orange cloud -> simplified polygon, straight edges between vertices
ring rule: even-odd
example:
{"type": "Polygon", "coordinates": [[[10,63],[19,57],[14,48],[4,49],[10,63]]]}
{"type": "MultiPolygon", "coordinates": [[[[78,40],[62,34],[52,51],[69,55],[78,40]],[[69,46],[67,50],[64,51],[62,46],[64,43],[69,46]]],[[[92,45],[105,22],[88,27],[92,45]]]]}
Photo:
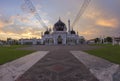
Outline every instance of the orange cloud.
{"type": "Polygon", "coordinates": [[[1,21],[0,22],[0,28],[2,28],[7,24],[1,21]]]}
{"type": "Polygon", "coordinates": [[[0,31],[0,36],[1,38],[0,39],[5,40],[8,38],[18,39],[23,38],[40,38],[40,35],[35,34],[31,32],[27,32],[20,34],[9,32],[4,32],[0,31]],[[6,35],[7,33],[7,37],[6,35]]]}
{"type": "Polygon", "coordinates": [[[88,28],[88,30],[81,31],[78,33],[82,36],[83,36],[88,39],[94,38],[94,37],[97,35],[95,34],[100,32],[100,30],[92,28],[88,28]]]}
{"type": "Polygon", "coordinates": [[[82,32],[79,32],[83,35],[95,35],[93,34],[98,33],[98,30],[96,29],[90,29],[82,32]]]}
{"type": "Polygon", "coordinates": [[[100,10],[95,9],[91,8],[87,11],[88,12],[84,14],[83,18],[85,18],[87,20],[92,21],[93,24],[98,25],[104,27],[114,28],[118,26],[118,22],[117,18],[114,18],[108,15],[108,12],[107,14],[100,10]]]}
{"type": "MultiPolygon", "coordinates": [[[[5,39],[9,37],[16,39],[25,38],[34,38],[32,37],[36,38],[40,38],[40,33],[41,35],[42,28],[40,28],[40,23],[33,20],[33,23],[31,19],[30,21],[29,18],[27,18],[20,16],[11,16],[8,21],[9,22],[5,22],[1,20],[0,21],[0,35],[1,39],[7,40],[5,39]],[[23,23],[27,25],[18,25],[20,24],[16,25],[15,26],[16,21],[19,23],[23,23]],[[20,29],[20,30],[17,34],[18,29],[20,29]],[[12,28],[15,27],[15,29],[12,28]],[[6,35],[7,33],[7,37],[6,35]]],[[[44,20],[47,24],[49,21],[45,20],[44,20]]]]}
{"type": "Polygon", "coordinates": [[[107,27],[114,28],[118,25],[118,21],[115,19],[108,20],[104,19],[98,19],[96,22],[97,25],[107,27]]]}

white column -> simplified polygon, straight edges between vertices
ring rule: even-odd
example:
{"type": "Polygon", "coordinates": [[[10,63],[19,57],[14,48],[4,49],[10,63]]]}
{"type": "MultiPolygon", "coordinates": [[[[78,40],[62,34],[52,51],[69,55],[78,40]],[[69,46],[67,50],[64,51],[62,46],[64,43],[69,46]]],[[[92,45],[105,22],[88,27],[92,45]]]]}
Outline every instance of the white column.
{"type": "Polygon", "coordinates": [[[113,41],[112,40],[112,45],[115,45],[115,39],[116,38],[112,37],[113,41]]]}

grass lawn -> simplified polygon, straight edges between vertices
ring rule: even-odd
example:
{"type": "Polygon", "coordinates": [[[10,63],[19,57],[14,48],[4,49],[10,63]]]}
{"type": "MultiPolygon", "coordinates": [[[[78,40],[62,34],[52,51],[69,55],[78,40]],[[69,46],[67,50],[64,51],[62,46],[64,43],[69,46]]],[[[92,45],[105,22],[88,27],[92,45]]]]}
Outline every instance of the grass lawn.
{"type": "Polygon", "coordinates": [[[0,65],[11,61],[26,55],[31,53],[34,51],[26,50],[19,50],[15,48],[25,47],[24,46],[18,45],[12,45],[14,46],[10,46],[0,47],[0,65]]]}
{"type": "Polygon", "coordinates": [[[107,44],[105,45],[96,45],[99,46],[103,46],[101,48],[93,50],[91,50],[85,51],[88,53],[96,56],[101,57],[105,59],[115,63],[120,64],[120,46],[116,45],[114,46],[107,44]]]}

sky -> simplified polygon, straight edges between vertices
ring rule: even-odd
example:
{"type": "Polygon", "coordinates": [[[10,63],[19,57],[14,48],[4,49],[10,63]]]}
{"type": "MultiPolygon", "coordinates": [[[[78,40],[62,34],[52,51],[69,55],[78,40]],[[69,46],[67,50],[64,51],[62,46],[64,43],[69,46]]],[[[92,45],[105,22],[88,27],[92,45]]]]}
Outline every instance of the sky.
{"type": "MultiPolygon", "coordinates": [[[[88,7],[80,18],[80,19],[73,28],[80,36],[84,36],[86,39],[90,39],[103,36],[120,36],[120,8],[120,0],[91,0],[91,1],[88,7]]],[[[35,17],[34,14],[29,11],[29,9],[25,8],[24,1],[25,0],[0,0],[0,38],[1,40],[5,40],[8,38],[18,39],[23,38],[39,38],[41,37],[41,33],[45,31],[45,28],[39,22],[35,17]]],[[[54,24],[58,21],[59,17],[60,17],[63,22],[68,26],[68,19],[70,19],[72,24],[76,16],[79,11],[84,0],[31,0],[36,8],[37,11],[42,19],[49,28],[53,28],[54,24]]]]}

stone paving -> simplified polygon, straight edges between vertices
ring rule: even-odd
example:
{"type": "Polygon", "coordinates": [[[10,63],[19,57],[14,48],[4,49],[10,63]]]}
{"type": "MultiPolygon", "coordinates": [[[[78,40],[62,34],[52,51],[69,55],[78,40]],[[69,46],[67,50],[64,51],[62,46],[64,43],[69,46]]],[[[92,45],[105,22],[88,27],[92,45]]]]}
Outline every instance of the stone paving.
{"type": "Polygon", "coordinates": [[[94,76],[95,76],[101,81],[120,81],[120,68],[118,64],[115,64],[101,58],[94,56],[91,55],[81,51],[71,51],[72,54],[80,61],[87,67],[88,67],[92,74],[94,74],[94,76]]]}
{"type": "Polygon", "coordinates": [[[18,59],[13,61],[0,66],[0,81],[14,81],[21,75],[25,73],[23,72],[25,72],[37,62],[49,52],[46,51],[40,51],[33,53],[29,55],[27,55],[18,59]]]}
{"type": "Polygon", "coordinates": [[[49,53],[43,58],[39,61],[25,73],[15,81],[100,81],[96,79],[93,75],[94,74],[91,74],[88,68],[83,65],[85,64],[83,64],[79,61],[66,49],[59,47],[57,48],[54,49],[56,50],[51,50],[50,53],[49,53]]]}

